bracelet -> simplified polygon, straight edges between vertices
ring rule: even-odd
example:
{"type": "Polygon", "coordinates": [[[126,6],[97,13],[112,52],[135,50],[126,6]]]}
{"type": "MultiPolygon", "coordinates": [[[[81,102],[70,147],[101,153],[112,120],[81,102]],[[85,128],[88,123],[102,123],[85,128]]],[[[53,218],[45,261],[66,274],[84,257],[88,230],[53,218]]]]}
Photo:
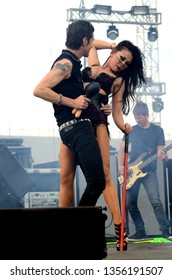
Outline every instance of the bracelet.
{"type": "Polygon", "coordinates": [[[60,106],[62,101],[63,95],[61,94],[59,94],[58,99],[56,104],[59,106],[60,106]]]}

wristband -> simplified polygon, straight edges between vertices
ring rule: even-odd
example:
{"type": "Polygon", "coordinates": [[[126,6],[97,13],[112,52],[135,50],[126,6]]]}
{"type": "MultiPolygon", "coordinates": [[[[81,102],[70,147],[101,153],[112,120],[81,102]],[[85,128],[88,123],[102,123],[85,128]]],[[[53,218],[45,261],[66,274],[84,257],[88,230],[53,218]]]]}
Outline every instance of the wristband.
{"type": "Polygon", "coordinates": [[[61,94],[59,94],[58,99],[56,104],[59,106],[60,106],[62,101],[63,95],[61,94]]]}

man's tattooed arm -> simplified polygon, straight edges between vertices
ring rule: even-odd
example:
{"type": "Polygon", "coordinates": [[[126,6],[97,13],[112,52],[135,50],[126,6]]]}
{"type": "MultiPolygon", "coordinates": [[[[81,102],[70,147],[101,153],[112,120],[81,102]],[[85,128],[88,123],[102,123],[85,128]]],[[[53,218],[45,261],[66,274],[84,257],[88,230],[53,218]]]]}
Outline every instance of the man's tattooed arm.
{"type": "Polygon", "coordinates": [[[59,69],[63,72],[64,72],[70,69],[70,67],[69,63],[64,63],[62,64],[58,62],[54,65],[53,69],[54,68],[59,69]]]}

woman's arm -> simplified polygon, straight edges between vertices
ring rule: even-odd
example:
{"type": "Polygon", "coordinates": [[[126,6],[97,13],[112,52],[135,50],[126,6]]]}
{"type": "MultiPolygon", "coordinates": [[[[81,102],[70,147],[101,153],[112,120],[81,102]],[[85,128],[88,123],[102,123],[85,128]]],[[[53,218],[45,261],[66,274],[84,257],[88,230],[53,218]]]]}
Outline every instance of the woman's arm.
{"type": "Polygon", "coordinates": [[[93,46],[90,51],[89,54],[87,61],[89,67],[91,67],[93,65],[100,66],[100,62],[97,50],[110,49],[112,50],[113,49],[117,46],[116,45],[115,43],[110,43],[105,41],[99,40],[94,39],[93,44],[93,46]]]}
{"type": "Polygon", "coordinates": [[[108,41],[98,40],[94,39],[93,44],[94,47],[98,50],[105,49],[109,49],[113,50],[116,46],[116,44],[114,43],[106,42],[108,41]]]}
{"type": "Polygon", "coordinates": [[[132,126],[129,124],[124,122],[123,114],[122,109],[122,99],[124,91],[125,86],[125,82],[124,80],[121,86],[121,80],[120,78],[116,80],[116,86],[114,86],[114,92],[117,92],[112,98],[112,113],[113,119],[118,128],[124,133],[130,133],[132,130],[132,126]],[[117,93],[118,88],[119,90],[117,93]]]}

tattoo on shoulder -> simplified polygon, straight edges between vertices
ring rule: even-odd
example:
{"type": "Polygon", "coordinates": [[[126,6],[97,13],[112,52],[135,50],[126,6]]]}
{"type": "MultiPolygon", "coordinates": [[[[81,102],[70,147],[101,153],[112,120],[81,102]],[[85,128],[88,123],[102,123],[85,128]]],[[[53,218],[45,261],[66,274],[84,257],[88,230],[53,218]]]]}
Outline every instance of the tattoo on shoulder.
{"type": "Polygon", "coordinates": [[[65,72],[68,68],[69,70],[70,65],[67,63],[62,64],[60,63],[56,63],[54,66],[54,68],[59,69],[63,72],[65,72]]]}

